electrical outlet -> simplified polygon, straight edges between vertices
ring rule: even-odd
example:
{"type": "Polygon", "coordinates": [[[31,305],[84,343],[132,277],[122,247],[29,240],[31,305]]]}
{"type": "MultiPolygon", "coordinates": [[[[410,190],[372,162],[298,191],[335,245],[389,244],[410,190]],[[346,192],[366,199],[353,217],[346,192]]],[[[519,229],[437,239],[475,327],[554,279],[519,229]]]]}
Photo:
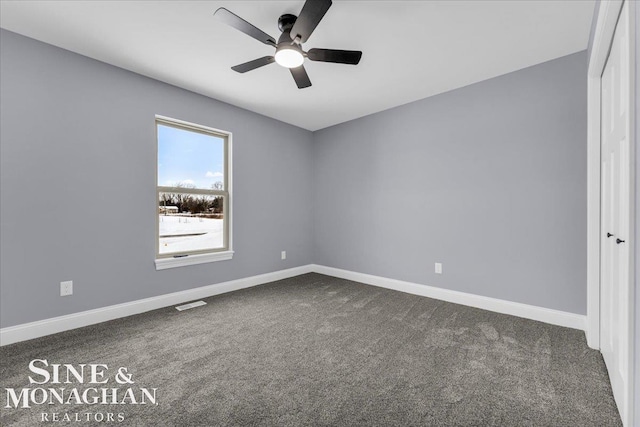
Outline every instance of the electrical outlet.
{"type": "Polygon", "coordinates": [[[435,273],[438,274],[442,274],[442,263],[435,263],[435,273]]]}
{"type": "Polygon", "coordinates": [[[286,251],[282,251],[281,254],[281,258],[282,260],[286,260],[286,251]]]}
{"type": "Polygon", "coordinates": [[[73,281],[62,281],[64,282],[60,282],[60,296],[68,296],[73,294],[73,281]]]}

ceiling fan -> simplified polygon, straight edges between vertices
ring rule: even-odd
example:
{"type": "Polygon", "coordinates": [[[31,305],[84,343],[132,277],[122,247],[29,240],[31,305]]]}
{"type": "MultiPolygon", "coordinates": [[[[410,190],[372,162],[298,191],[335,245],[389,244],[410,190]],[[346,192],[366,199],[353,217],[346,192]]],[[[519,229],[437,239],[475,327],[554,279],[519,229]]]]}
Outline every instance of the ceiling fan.
{"type": "Polygon", "coordinates": [[[299,89],[311,86],[311,82],[303,65],[305,57],[313,61],[328,62],[357,65],[362,57],[362,51],[355,51],[313,48],[306,52],[302,48],[302,44],[307,41],[329,8],[332,4],[332,0],[307,0],[304,5],[298,17],[291,14],[283,14],[278,20],[278,26],[282,33],[277,42],[272,37],[243,19],[224,8],[217,9],[214,15],[219,20],[265,44],[276,47],[274,56],[265,56],[230,68],[236,72],[244,73],[275,62],[284,67],[289,69],[299,89]]]}

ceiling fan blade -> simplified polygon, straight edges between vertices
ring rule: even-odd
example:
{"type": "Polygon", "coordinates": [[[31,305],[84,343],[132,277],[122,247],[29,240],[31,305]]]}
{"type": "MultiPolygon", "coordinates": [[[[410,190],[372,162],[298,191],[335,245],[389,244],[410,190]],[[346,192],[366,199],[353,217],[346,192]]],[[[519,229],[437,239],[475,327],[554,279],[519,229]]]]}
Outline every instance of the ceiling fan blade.
{"type": "Polygon", "coordinates": [[[221,7],[214,12],[215,17],[228,25],[235,28],[240,31],[267,45],[276,46],[276,42],[275,39],[264,32],[238,16],[226,9],[221,7]]]}
{"type": "Polygon", "coordinates": [[[310,60],[315,61],[339,63],[357,65],[361,59],[362,51],[332,50],[334,49],[320,49],[312,48],[307,52],[307,56],[310,60]]]}
{"type": "Polygon", "coordinates": [[[332,0],[307,0],[295,22],[290,32],[291,39],[295,41],[298,37],[298,43],[305,43],[311,35],[316,27],[332,4],[332,0]]]}
{"type": "Polygon", "coordinates": [[[303,89],[312,85],[307,73],[303,65],[294,68],[290,68],[291,73],[299,89],[303,89]]]}
{"type": "Polygon", "coordinates": [[[266,56],[261,58],[260,58],[241,64],[231,67],[235,71],[239,73],[244,73],[266,65],[273,63],[276,59],[272,56],[266,56]]]}

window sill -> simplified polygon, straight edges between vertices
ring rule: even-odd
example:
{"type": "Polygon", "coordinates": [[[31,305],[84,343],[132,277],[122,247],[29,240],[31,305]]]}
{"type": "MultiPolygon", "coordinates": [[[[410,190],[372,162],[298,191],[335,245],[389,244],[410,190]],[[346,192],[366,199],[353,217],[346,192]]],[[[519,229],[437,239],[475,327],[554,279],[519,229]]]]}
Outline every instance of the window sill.
{"type": "Polygon", "coordinates": [[[161,258],[156,259],[155,262],[156,270],[161,270],[199,264],[219,261],[230,260],[233,258],[234,251],[226,251],[224,252],[219,252],[203,254],[198,254],[179,257],[161,258]]]}

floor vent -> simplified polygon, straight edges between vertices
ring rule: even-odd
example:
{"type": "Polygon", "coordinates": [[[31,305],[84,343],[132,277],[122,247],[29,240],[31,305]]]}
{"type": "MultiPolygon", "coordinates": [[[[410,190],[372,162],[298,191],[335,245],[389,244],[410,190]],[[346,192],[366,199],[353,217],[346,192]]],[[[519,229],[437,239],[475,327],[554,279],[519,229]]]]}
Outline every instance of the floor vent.
{"type": "Polygon", "coordinates": [[[201,306],[206,305],[206,302],[202,301],[197,301],[195,302],[178,306],[174,307],[179,311],[182,311],[193,308],[201,306]]]}

